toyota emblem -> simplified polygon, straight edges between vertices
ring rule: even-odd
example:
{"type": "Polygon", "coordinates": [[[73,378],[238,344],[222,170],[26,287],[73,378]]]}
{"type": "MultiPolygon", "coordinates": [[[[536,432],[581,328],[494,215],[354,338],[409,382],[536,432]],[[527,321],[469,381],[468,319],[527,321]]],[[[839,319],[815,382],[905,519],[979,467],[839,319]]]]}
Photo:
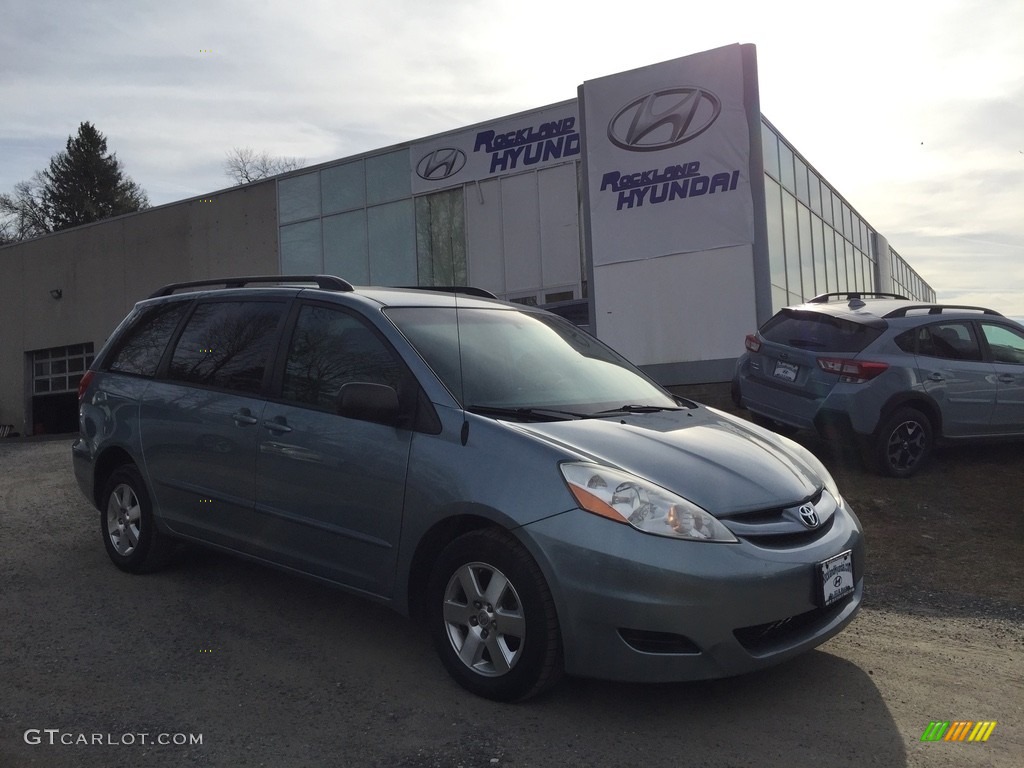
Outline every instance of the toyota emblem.
{"type": "Polygon", "coordinates": [[[812,529],[819,527],[820,521],[818,515],[812,504],[808,503],[799,507],[799,514],[802,522],[807,528],[812,529]]]}

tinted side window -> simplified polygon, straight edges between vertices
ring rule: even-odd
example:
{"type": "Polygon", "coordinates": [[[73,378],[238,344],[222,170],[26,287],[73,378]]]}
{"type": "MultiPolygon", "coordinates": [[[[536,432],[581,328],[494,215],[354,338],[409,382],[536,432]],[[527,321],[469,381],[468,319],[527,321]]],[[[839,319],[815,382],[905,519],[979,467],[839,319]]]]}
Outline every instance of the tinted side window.
{"type": "Polygon", "coordinates": [[[915,328],[904,332],[895,337],[894,342],[902,351],[912,354],[916,354],[916,346],[918,337],[920,334],[920,329],[915,328]]]}
{"type": "Polygon", "coordinates": [[[812,311],[782,310],[762,326],[760,333],[768,341],[804,349],[853,353],[862,351],[882,333],[885,327],[875,327],[812,311]]]}
{"type": "Polygon", "coordinates": [[[107,370],[150,377],[154,375],[171,336],[188,306],[190,302],[175,302],[163,304],[149,308],[142,313],[139,318],[125,334],[107,366],[107,370]]]}
{"type": "Polygon", "coordinates": [[[981,327],[991,352],[994,362],[1017,364],[1024,364],[1024,335],[1014,329],[999,325],[982,323],[981,327]]]}
{"type": "Polygon", "coordinates": [[[359,319],[342,311],[316,306],[304,306],[300,311],[289,347],[283,382],[282,395],[285,399],[334,412],[337,408],[341,387],[348,382],[360,382],[384,384],[397,388],[402,374],[402,366],[394,352],[359,319]]]}
{"type": "Polygon", "coordinates": [[[918,329],[918,354],[930,357],[958,360],[980,361],[982,357],[980,347],[970,323],[960,322],[950,322],[932,324],[918,329]]]}
{"type": "Polygon", "coordinates": [[[259,392],[268,360],[273,349],[276,328],[285,308],[284,303],[263,301],[226,301],[199,304],[185,326],[172,357],[168,374],[173,379],[219,388],[254,394],[259,392]]]}

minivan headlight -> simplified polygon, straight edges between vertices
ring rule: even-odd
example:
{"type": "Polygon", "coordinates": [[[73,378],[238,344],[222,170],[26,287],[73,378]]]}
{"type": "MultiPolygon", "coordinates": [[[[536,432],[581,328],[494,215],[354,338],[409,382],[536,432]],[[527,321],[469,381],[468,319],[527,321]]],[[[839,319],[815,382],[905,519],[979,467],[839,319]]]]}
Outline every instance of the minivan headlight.
{"type": "Polygon", "coordinates": [[[559,466],[568,486],[581,509],[621,523],[627,523],[642,532],[694,541],[737,542],[736,538],[723,524],[697,505],[655,484],[626,472],[592,463],[564,463],[559,466]]]}

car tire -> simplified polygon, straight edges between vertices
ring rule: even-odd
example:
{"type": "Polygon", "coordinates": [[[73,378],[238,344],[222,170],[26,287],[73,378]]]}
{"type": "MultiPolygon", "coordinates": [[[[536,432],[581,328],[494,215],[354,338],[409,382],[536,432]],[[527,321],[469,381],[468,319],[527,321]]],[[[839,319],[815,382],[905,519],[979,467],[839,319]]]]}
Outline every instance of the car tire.
{"type": "Polygon", "coordinates": [[[428,619],[431,635],[438,653],[449,673],[466,689],[485,698],[501,701],[518,701],[537,695],[555,683],[562,674],[561,638],[553,598],[539,567],[523,546],[512,536],[502,531],[488,529],[468,533],[454,540],[443,550],[434,567],[428,587],[428,619]]]}
{"type": "Polygon", "coordinates": [[[890,415],[879,430],[875,440],[875,459],[878,470],[884,475],[903,478],[911,476],[924,466],[931,454],[934,443],[934,431],[930,420],[925,414],[914,408],[905,407],[898,409],[890,415]]]}
{"type": "Polygon", "coordinates": [[[110,476],[104,486],[100,516],[101,533],[109,558],[119,569],[131,573],[145,573],[157,570],[165,565],[173,552],[173,541],[160,532],[155,524],[150,497],[137,467],[131,464],[119,466],[110,476]]]}

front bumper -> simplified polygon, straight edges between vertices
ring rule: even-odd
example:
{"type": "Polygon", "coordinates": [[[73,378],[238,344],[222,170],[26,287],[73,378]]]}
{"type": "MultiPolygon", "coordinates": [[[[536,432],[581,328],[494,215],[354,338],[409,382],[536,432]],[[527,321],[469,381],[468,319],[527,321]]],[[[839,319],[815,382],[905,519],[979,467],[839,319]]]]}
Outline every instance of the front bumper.
{"type": "Polygon", "coordinates": [[[716,544],[675,540],[641,533],[635,529],[577,510],[534,523],[521,530],[548,576],[558,611],[563,636],[565,668],[569,674],[620,681],[667,682],[731,676],[774,665],[820,645],[845,627],[859,610],[863,595],[864,545],[857,517],[844,507],[826,534],[808,544],[784,549],[771,549],[746,543],[716,544]],[[855,593],[826,608],[817,605],[816,564],[848,549],[853,551],[855,593]]]}

